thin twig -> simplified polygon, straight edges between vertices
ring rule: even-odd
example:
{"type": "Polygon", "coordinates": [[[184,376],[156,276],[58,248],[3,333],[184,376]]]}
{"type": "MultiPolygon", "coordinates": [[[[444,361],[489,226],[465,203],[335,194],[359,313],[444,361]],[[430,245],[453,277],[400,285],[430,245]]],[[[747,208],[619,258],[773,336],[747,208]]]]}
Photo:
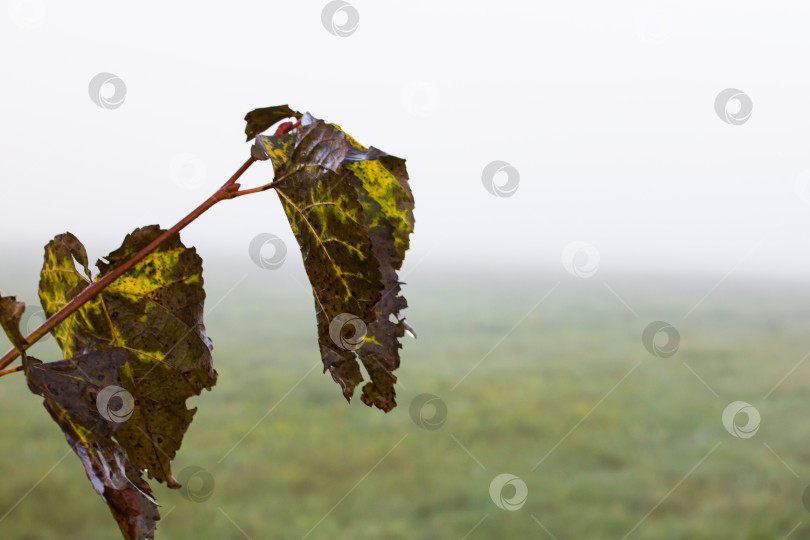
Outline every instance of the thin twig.
{"type": "MultiPolygon", "coordinates": [[[[49,318],[26,338],[27,348],[40,339],[61,322],[98,294],[119,277],[134,266],[168,239],[180,231],[221,200],[233,198],[240,186],[236,181],[256,159],[250,157],[222,187],[204,202],[170,229],[166,231],[137,253],[130,259],[100,279],[92,283],[49,318]]],[[[0,360],[0,370],[4,369],[20,355],[19,351],[15,348],[6,353],[0,360]]]]}
{"type": "Polygon", "coordinates": [[[251,189],[239,191],[232,193],[232,198],[234,198],[245,195],[262,192],[271,189],[275,188],[277,181],[270,182],[271,183],[251,189]]]}
{"type": "Polygon", "coordinates": [[[0,377],[1,377],[8,374],[14,373],[19,371],[23,371],[23,366],[21,365],[20,365],[9,368],[0,370],[0,377]]]}

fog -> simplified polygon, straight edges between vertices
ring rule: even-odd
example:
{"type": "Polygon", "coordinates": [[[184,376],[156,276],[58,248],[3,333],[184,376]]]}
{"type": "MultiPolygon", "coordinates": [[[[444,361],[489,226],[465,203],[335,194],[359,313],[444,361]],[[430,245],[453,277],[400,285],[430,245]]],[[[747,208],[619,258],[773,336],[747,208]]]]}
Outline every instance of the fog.
{"type": "MultiPolygon", "coordinates": [[[[511,272],[565,271],[564,252],[576,267],[623,274],[691,274],[802,278],[810,271],[810,151],[810,75],[807,70],[810,5],[800,2],[618,2],[538,3],[518,2],[352,1],[360,22],[346,36],[332,35],[351,24],[346,11],[336,13],[332,33],[321,20],[325,2],[266,2],[227,7],[196,2],[142,3],[137,9],[112,11],[108,2],[67,3],[10,1],[0,16],[2,70],[0,190],[4,222],[0,235],[4,265],[37,269],[45,242],[68,229],[85,242],[93,260],[118,246],[126,232],[145,224],[172,225],[222,184],[249,157],[242,118],[250,109],[283,103],[340,125],[361,142],[407,159],[416,204],[416,231],[404,271],[460,267],[511,272]],[[493,160],[513,166],[518,189],[499,197],[486,190],[481,174],[493,160]],[[123,80],[125,91],[104,84],[92,99],[91,80],[101,72],[123,80]],[[717,110],[716,99],[725,89],[737,89],[737,98],[717,110]]],[[[257,233],[274,233],[294,249],[295,240],[273,192],[223,202],[186,229],[182,237],[204,254],[249,264],[248,246],[257,233]]],[[[243,178],[244,187],[264,184],[273,177],[270,163],[258,163],[243,178]]]]}

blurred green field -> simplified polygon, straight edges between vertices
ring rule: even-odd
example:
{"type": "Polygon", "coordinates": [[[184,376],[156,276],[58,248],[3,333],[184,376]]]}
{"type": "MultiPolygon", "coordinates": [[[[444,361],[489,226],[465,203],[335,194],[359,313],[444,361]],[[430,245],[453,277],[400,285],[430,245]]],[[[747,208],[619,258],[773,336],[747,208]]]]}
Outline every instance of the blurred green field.
{"type": "MultiPolygon", "coordinates": [[[[687,281],[595,278],[584,280],[566,276],[444,275],[413,274],[404,290],[412,306],[406,313],[420,338],[405,340],[397,409],[387,415],[354,401],[349,407],[329,375],[321,373],[311,296],[297,267],[270,271],[243,267],[229,272],[208,273],[207,329],[214,342],[219,385],[194,400],[199,409],[175,463],[175,472],[194,465],[209,471],[216,482],[210,499],[196,503],[159,484],[154,489],[162,508],[158,539],[445,539],[538,538],[755,539],[810,538],[810,515],[801,500],[810,479],[810,361],[802,362],[810,350],[810,290],[795,283],[772,284],[727,280],[684,318],[721,277],[687,281]],[[670,321],[681,333],[680,349],[671,359],[654,358],[641,344],[642,329],[653,320],[670,321]],[[762,415],[759,431],[749,440],[730,436],[720,421],[725,406],[738,399],[754,405],[762,415]],[[500,510],[489,497],[490,481],[502,472],[519,476],[529,488],[525,505],[517,511],[500,510]],[[411,420],[409,405],[421,393],[437,394],[448,407],[446,422],[437,430],[422,429],[411,420]]],[[[120,534],[106,507],[91,488],[76,457],[69,450],[62,435],[18,373],[0,380],[0,536],[11,539],[115,539],[120,534]]],[[[35,283],[0,274],[0,288],[33,302],[35,283]]],[[[34,355],[47,361],[58,357],[54,341],[36,345],[34,355]]]]}

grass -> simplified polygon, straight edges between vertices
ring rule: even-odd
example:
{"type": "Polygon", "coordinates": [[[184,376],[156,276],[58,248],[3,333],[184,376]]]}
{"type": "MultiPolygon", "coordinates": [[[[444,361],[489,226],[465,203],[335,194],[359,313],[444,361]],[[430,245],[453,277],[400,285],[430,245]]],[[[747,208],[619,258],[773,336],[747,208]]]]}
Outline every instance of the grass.
{"type": "MultiPolygon", "coordinates": [[[[175,461],[175,471],[196,465],[210,472],[216,482],[210,500],[193,502],[159,484],[154,488],[165,518],[159,523],[158,538],[265,539],[311,539],[559,538],[628,538],[759,539],[809,537],[810,517],[801,500],[810,474],[810,362],[800,363],[810,349],[810,292],[793,285],[727,281],[684,318],[715,282],[608,280],[616,298],[599,275],[587,281],[563,276],[508,279],[441,277],[411,279],[405,290],[412,307],[406,312],[420,338],[404,342],[398,407],[387,416],[356,401],[347,405],[329,376],[320,372],[311,295],[300,285],[305,277],[286,268],[271,272],[248,269],[208,276],[207,331],[214,338],[219,384],[193,401],[200,408],[175,461]],[[677,354],[668,360],[651,356],[641,344],[642,329],[653,320],[667,320],[678,328],[682,340],[677,354]],[[761,412],[761,427],[752,439],[737,439],[725,431],[720,417],[727,404],[738,399],[752,404],[761,412]],[[498,509],[489,496],[490,481],[504,471],[519,476],[528,486],[526,505],[514,512],[498,509]],[[446,422],[437,430],[423,430],[410,419],[409,404],[421,393],[437,394],[449,407],[446,422]]],[[[117,538],[117,527],[67,447],[63,437],[18,373],[0,380],[0,517],[0,537],[22,539],[117,538]]],[[[35,346],[35,355],[47,361],[59,357],[52,341],[35,346]]],[[[31,305],[36,298],[29,282],[21,295],[31,305]]],[[[22,281],[2,275],[4,291],[22,281]]]]}

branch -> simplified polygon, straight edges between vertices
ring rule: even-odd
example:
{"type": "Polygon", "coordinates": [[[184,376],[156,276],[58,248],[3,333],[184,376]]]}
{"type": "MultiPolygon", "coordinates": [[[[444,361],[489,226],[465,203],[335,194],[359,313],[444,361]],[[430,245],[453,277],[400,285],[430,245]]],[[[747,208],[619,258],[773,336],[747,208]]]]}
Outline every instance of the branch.
{"type": "Polygon", "coordinates": [[[23,370],[24,369],[22,365],[19,365],[14,367],[0,370],[0,377],[23,370]]]}
{"type": "Polygon", "coordinates": [[[277,180],[270,183],[259,187],[246,190],[239,191],[233,192],[232,197],[234,198],[245,195],[262,192],[267,190],[272,189],[276,186],[277,180]]]}
{"type": "MultiPolygon", "coordinates": [[[[252,156],[238,169],[230,179],[209,198],[170,229],[166,231],[124,263],[108,274],[91,284],[25,338],[27,342],[26,349],[44,336],[57,325],[98,294],[119,277],[148,255],[169,238],[180,231],[221,200],[230,199],[237,195],[240,185],[235,182],[252,164],[255,160],[252,156]]],[[[3,370],[21,354],[15,347],[6,353],[0,360],[0,376],[16,371],[14,370],[3,370]]]]}
{"type": "MultiPolygon", "coordinates": [[[[300,167],[290,173],[286,174],[279,178],[276,178],[271,182],[265,185],[247,190],[238,191],[233,194],[233,198],[245,195],[262,192],[274,188],[278,182],[294,174],[300,170],[300,167]]],[[[285,122],[279,125],[274,135],[280,135],[289,132],[301,125],[301,117],[295,123],[291,122],[285,122]]]]}
{"type": "Polygon", "coordinates": [[[303,164],[297,166],[291,171],[279,177],[275,177],[273,181],[265,185],[246,190],[238,191],[232,193],[231,197],[234,198],[241,196],[265,191],[276,188],[279,183],[303,170],[311,167],[323,169],[329,171],[329,169],[320,164],[303,164]]]}

